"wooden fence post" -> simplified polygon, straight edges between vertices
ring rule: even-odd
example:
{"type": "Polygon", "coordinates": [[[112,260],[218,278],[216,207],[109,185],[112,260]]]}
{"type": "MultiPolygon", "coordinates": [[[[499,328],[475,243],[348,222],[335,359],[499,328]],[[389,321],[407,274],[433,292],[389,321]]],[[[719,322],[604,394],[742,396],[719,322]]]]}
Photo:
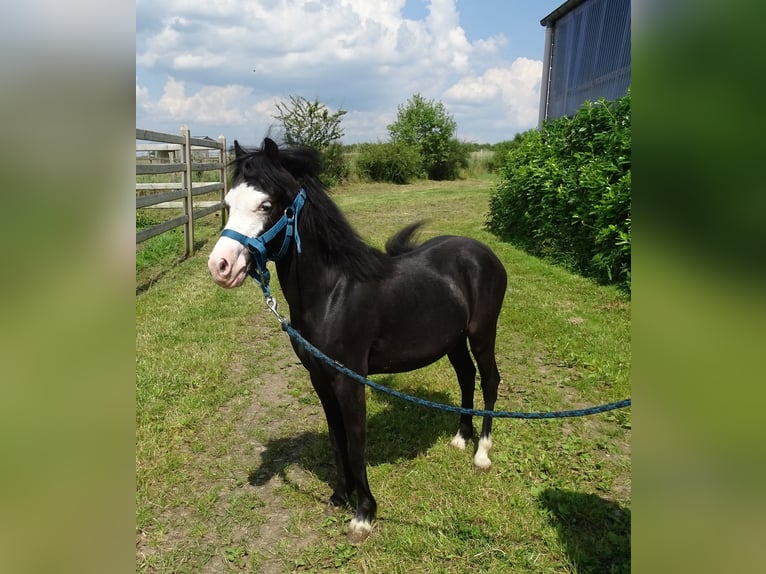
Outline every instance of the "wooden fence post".
{"type": "Polygon", "coordinates": [[[136,232],[136,244],[181,226],[184,228],[184,258],[193,255],[196,250],[194,220],[220,212],[222,229],[225,225],[226,213],[224,200],[228,191],[226,139],[220,135],[217,141],[207,138],[193,138],[187,126],[181,126],[181,135],[174,135],[136,128],[136,139],[161,143],[157,144],[136,144],[137,151],[172,153],[174,162],[152,165],[151,156],[140,159],[136,157],[136,176],[172,174],[173,181],[136,182],[136,190],[152,190],[147,194],[136,195],[136,209],[156,207],[182,208],[182,214],[136,232]],[[215,183],[207,183],[203,180],[195,183],[192,176],[196,172],[215,171],[219,177],[215,183]],[[211,157],[211,151],[218,151],[217,156],[220,161],[204,161],[195,163],[194,147],[205,150],[207,159],[211,157]],[[221,191],[218,201],[204,202],[195,210],[194,197],[216,192],[221,191]],[[180,173],[181,181],[175,176],[180,173]],[[168,190],[158,192],[154,190],[168,190]]]}
{"type": "Polygon", "coordinates": [[[185,141],[182,147],[183,161],[185,164],[185,169],[183,173],[183,184],[186,194],[183,202],[184,206],[184,212],[188,217],[188,221],[184,227],[185,235],[185,256],[187,257],[194,253],[194,237],[193,196],[192,167],[192,158],[190,136],[190,129],[186,126],[182,126],[181,131],[185,141]]]}
{"type": "MultiPolygon", "coordinates": [[[[227,159],[226,140],[225,136],[220,135],[218,139],[221,147],[220,154],[220,161],[222,165],[220,172],[220,181],[223,182],[223,187],[221,191],[221,203],[223,204],[228,191],[227,168],[227,159]]],[[[220,218],[221,222],[220,228],[223,229],[226,223],[226,210],[222,206],[220,218]]]]}

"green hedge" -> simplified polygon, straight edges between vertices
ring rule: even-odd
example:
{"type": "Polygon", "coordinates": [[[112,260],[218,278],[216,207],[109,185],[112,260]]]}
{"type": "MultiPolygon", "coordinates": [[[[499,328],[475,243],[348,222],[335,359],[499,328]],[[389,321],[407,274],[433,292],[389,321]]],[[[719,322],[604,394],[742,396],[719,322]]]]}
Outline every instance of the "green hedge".
{"type": "Polygon", "coordinates": [[[356,169],[360,179],[378,182],[389,182],[397,184],[406,184],[422,176],[422,160],[419,152],[415,147],[401,143],[378,143],[360,145],[356,162],[356,169]]]}
{"type": "Polygon", "coordinates": [[[488,230],[536,255],[564,264],[570,268],[605,283],[615,283],[629,291],[631,276],[631,101],[629,92],[625,97],[609,102],[602,99],[594,103],[586,102],[573,118],[565,117],[546,122],[541,130],[531,130],[522,135],[520,145],[509,153],[506,163],[499,169],[499,180],[491,198],[487,224],[488,230]]]}
{"type": "Polygon", "coordinates": [[[349,177],[350,168],[346,159],[343,146],[336,142],[328,145],[321,149],[321,154],[323,169],[321,176],[321,182],[329,188],[331,188],[344,181],[349,177]]]}

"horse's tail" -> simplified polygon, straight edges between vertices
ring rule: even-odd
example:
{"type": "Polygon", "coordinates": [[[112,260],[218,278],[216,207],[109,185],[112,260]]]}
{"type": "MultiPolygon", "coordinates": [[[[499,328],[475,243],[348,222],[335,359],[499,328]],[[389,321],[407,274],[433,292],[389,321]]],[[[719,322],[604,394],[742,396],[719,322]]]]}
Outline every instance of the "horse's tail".
{"type": "Polygon", "coordinates": [[[417,231],[426,221],[421,220],[405,227],[389,238],[385,245],[385,250],[388,255],[393,257],[404,254],[411,251],[417,247],[414,236],[417,231]]]}

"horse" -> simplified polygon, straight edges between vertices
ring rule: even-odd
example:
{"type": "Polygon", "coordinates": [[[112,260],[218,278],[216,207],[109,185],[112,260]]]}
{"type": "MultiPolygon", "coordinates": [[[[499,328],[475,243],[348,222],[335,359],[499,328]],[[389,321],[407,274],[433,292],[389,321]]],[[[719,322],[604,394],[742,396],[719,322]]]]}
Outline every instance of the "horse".
{"type": "MultiPolygon", "coordinates": [[[[273,260],[293,328],[325,354],[363,376],[411,371],[429,365],[446,355],[454,368],[461,392],[461,407],[473,409],[477,365],[485,410],[494,410],[500,377],[495,358],[496,326],[508,283],[503,264],[487,245],[468,237],[443,235],[416,244],[414,237],[422,222],[411,223],[392,236],[382,251],[366,243],[348,221],[319,179],[322,161],[314,150],[298,146],[279,146],[267,136],[259,149],[245,149],[235,140],[231,186],[225,197],[228,220],[209,257],[208,267],[214,281],[223,288],[239,288],[248,276],[263,279],[266,260],[273,260]]],[[[325,413],[338,476],[329,503],[336,507],[349,505],[350,495],[356,493],[356,507],[348,528],[348,540],[358,544],[369,536],[378,506],[368,484],[366,399],[365,386],[329,366],[291,339],[294,351],[307,371],[325,413]]],[[[485,416],[473,462],[477,470],[490,468],[492,416],[485,416]]],[[[462,449],[475,437],[471,415],[461,414],[458,429],[450,444],[462,449]]]]}

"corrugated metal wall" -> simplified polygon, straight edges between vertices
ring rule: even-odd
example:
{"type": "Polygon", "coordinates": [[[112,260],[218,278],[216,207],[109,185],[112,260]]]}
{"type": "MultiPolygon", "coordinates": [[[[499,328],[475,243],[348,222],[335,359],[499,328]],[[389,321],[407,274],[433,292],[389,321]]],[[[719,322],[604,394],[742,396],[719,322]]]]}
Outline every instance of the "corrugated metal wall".
{"type": "MultiPolygon", "coordinates": [[[[631,82],[631,0],[590,0],[581,4],[553,23],[550,37],[553,44],[549,47],[551,56],[546,109],[541,118],[551,119],[565,115],[573,115],[586,100],[596,101],[601,96],[611,101],[624,95],[631,82]]],[[[542,98],[543,106],[546,98],[542,98]]]]}

